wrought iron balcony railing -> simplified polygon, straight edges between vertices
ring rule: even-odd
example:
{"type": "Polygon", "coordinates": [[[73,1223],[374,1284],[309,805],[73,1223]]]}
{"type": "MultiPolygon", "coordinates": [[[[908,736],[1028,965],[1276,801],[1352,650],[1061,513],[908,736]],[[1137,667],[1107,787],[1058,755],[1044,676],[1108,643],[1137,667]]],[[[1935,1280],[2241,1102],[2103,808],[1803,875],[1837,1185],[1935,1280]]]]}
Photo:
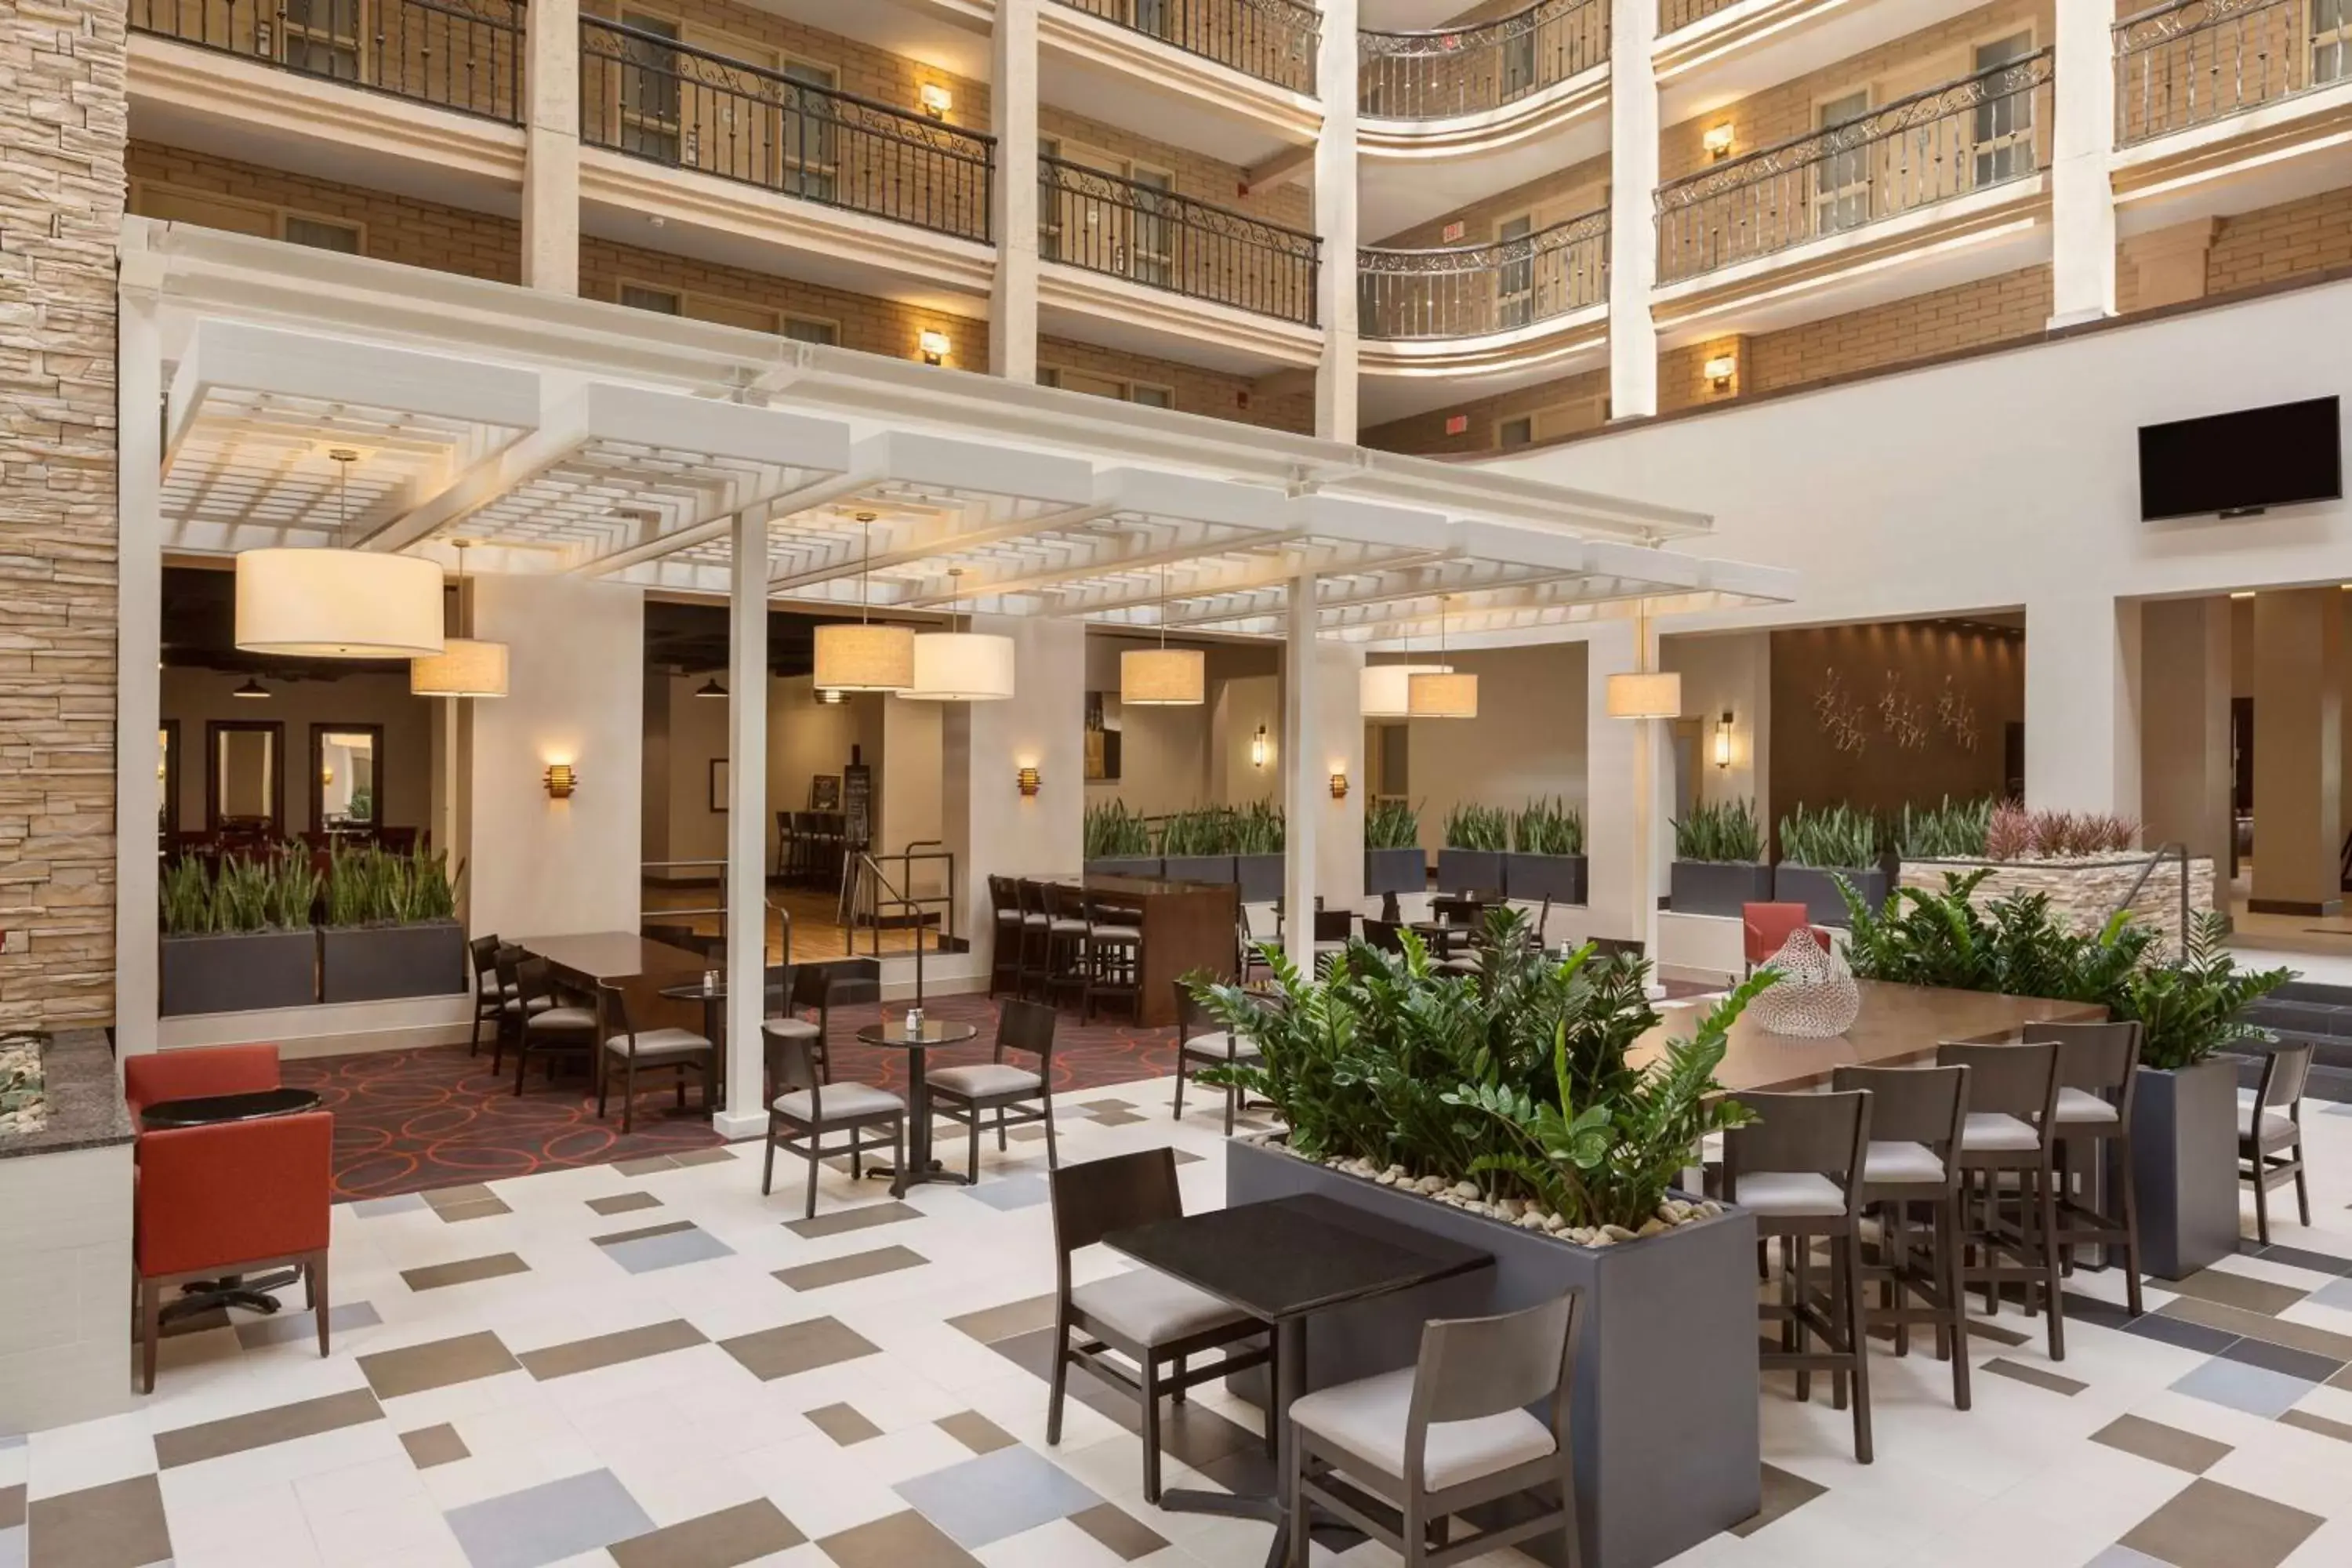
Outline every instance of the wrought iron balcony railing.
{"type": "Polygon", "coordinates": [[[2352,79],[2352,0],[2171,0],[2113,24],[2117,142],[2129,145],[2225,118],[2352,79]]]}
{"type": "Polygon", "coordinates": [[[1425,341],[1475,338],[1522,329],[1606,301],[1610,214],[1602,208],[1528,234],[1482,243],[1422,249],[1366,247],[1359,251],[1359,331],[1363,339],[1388,341],[1425,341]]]}
{"type": "Polygon", "coordinates": [[[520,0],[128,0],[129,29],[257,60],[304,74],[509,123],[521,122],[526,9],[520,0]]]}
{"type": "Polygon", "coordinates": [[[2047,166],[2053,52],[2045,48],[1669,183],[1656,194],[1659,280],[1668,284],[2033,175],[2047,166]]]}
{"type": "Polygon", "coordinates": [[[1446,119],[1494,110],[1565,80],[1609,59],[1610,0],[1540,0],[1523,11],[1462,27],[1405,31],[1361,30],[1359,35],[1359,110],[1368,116],[1412,121],[1446,119]]]}
{"type": "Polygon", "coordinates": [[[1283,88],[1311,96],[1316,91],[1316,59],[1320,26],[1320,11],[1297,0],[1061,0],[1062,4],[1283,88]]]}
{"type": "Polygon", "coordinates": [[[1658,31],[1662,37],[1703,20],[1738,3],[1738,0],[1659,0],[1658,31]]]}
{"type": "Polygon", "coordinates": [[[583,16],[581,26],[581,135],[583,143],[964,238],[988,241],[994,139],[628,26],[583,16]]]}
{"type": "Polygon", "coordinates": [[[1307,325],[1317,324],[1317,287],[1320,241],[1317,237],[1152,185],[1054,157],[1040,158],[1040,257],[1204,300],[1307,325]]]}

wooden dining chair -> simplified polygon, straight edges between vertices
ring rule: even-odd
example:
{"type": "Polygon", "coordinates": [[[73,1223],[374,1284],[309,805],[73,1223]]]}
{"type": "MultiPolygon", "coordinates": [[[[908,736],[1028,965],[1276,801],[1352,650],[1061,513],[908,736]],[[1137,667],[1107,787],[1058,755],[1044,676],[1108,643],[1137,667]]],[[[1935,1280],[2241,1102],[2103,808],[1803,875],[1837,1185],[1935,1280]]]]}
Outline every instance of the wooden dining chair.
{"type": "Polygon", "coordinates": [[[949,1066],[929,1071],[926,1083],[932,1112],[968,1129],[967,1184],[976,1184],[982,1123],[993,1124],[1000,1152],[1006,1150],[1009,1128],[1041,1123],[1045,1129],[1049,1171],[1059,1167],[1052,1100],[1053,1048],[1058,1016],[1054,1007],[1015,997],[1002,1004],[991,1063],[949,1066]],[[1007,1051],[1035,1058],[1034,1068],[1006,1060],[1007,1051]]]}
{"type": "Polygon", "coordinates": [[[1983,1286],[1986,1315],[1997,1314],[2002,1290],[2011,1283],[2024,1287],[2029,1314],[2034,1308],[2033,1291],[2040,1291],[2050,1360],[2064,1360],[2055,1149],[2058,1132],[2059,1047],[2051,1041],[2008,1044],[1946,1042],[1938,1046],[1937,1065],[1969,1068],[1969,1108],[1964,1122],[1960,1158],[1966,1183],[1963,1205],[1970,1258],[1964,1269],[1964,1283],[1983,1286]]]}
{"type": "Polygon", "coordinates": [[[827,1084],[808,1035],[779,1032],[774,1023],[762,1025],[775,1096],[770,1100],[761,1188],[762,1197],[772,1194],[776,1149],[806,1159],[808,1173],[804,1217],[814,1218],[821,1159],[849,1153],[856,1163],[866,1153],[888,1150],[899,1173],[903,1197],[907,1106],[897,1093],[859,1083],[827,1084]],[[846,1143],[828,1149],[823,1146],[826,1136],[846,1133],[846,1143]],[[887,1128],[888,1136],[871,1135],[887,1128]]]}
{"type": "Polygon", "coordinates": [[[2273,1046],[2264,1062],[2258,1088],[2240,1107],[2241,1179],[2252,1183],[2254,1191],[2258,1240],[2269,1246],[2268,1193],[2291,1180],[2294,1185],[2301,1222],[2307,1228],[2311,1223],[2301,1124],[2301,1101],[2315,1049],[2310,1043],[2305,1042],[2273,1046]]]}
{"type": "Polygon", "coordinates": [[[680,1027],[667,1027],[640,1032],[634,1026],[621,986],[600,981],[597,992],[607,1034],[602,1043],[604,1069],[598,1074],[597,1115],[601,1121],[606,1114],[614,1059],[620,1061],[625,1136],[633,1131],[636,1071],[640,1068],[674,1070],[677,1106],[682,1110],[686,1104],[686,1077],[688,1070],[699,1071],[704,1110],[715,1110],[716,1049],[711,1039],[680,1027]]]}

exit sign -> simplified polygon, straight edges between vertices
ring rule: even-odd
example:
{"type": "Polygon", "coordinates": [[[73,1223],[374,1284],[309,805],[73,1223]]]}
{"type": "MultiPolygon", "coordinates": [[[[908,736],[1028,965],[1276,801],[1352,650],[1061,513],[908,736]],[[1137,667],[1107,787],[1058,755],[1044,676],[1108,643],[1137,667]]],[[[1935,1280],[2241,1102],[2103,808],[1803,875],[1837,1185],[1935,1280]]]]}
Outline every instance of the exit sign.
{"type": "Polygon", "coordinates": [[[1465,233],[1465,224],[1459,220],[1444,225],[1442,233],[1442,243],[1452,243],[1461,240],[1465,233]]]}
{"type": "Polygon", "coordinates": [[[1468,426],[1468,419],[1466,415],[1457,414],[1447,417],[1444,427],[1444,433],[1449,436],[1455,436],[1466,433],[1468,426]]]}

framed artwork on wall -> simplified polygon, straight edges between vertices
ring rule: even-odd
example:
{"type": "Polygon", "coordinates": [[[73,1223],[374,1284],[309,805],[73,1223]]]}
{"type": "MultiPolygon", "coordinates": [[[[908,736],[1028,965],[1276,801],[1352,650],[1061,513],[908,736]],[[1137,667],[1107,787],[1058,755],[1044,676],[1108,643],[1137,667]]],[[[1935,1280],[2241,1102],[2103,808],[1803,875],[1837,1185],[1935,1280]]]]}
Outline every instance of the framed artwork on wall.
{"type": "Polygon", "coordinates": [[[832,812],[841,810],[841,790],[842,781],[840,775],[814,775],[811,781],[808,809],[813,811],[832,812]]]}
{"type": "Polygon", "coordinates": [[[709,765],[709,809],[714,813],[725,813],[729,808],[730,780],[729,761],[726,757],[710,759],[709,765]]]}

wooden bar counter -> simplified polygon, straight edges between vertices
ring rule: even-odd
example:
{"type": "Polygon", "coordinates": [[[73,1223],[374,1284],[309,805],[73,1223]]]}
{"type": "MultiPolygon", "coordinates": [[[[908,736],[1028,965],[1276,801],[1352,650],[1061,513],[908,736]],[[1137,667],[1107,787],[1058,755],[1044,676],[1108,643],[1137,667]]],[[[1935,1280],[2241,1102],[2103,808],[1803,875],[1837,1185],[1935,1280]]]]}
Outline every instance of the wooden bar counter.
{"type": "MultiPolygon", "coordinates": [[[[1866,980],[1858,982],[1863,1005],[1854,1024],[1843,1035],[1825,1039],[1776,1036],[1756,1023],[1753,1006],[1733,1026],[1726,1057],[1715,1076],[1729,1092],[1793,1091],[1826,1087],[1838,1066],[1899,1066],[1931,1065],[1940,1041],[1998,1043],[2011,1038],[2024,1025],[2039,1022],[2094,1022],[2107,1016],[2103,1005],[1898,984],[1866,980]]],[[[1668,1040],[1692,1037],[1714,1002],[1702,1000],[1663,1006],[1663,1022],[1640,1037],[1629,1053],[1629,1063],[1639,1068],[1662,1056],[1668,1040]]]]}
{"type": "Polygon", "coordinates": [[[1149,1026],[1167,1026],[1177,1023],[1174,982],[1198,970],[1223,978],[1232,978],[1235,964],[1238,915],[1237,889],[1233,885],[1120,876],[1087,876],[1048,879],[1066,887],[1076,887],[1108,909],[1138,910],[1143,939],[1139,1023],[1149,1026]]]}

